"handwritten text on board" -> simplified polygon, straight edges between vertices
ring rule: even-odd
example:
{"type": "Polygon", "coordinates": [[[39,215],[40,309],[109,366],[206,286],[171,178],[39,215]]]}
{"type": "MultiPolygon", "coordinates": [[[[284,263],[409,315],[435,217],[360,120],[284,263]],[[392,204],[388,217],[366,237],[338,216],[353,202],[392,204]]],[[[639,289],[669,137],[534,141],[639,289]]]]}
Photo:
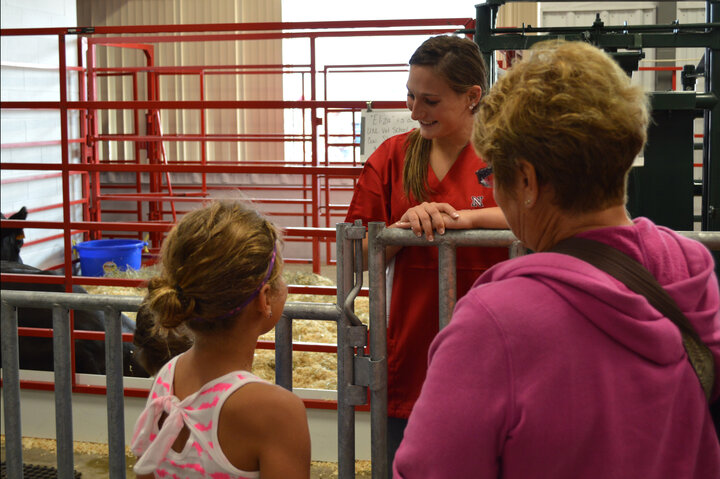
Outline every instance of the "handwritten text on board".
{"type": "Polygon", "coordinates": [[[361,158],[364,161],[372,154],[383,141],[390,137],[410,130],[417,127],[417,122],[411,119],[411,112],[408,110],[375,110],[371,111],[363,111],[361,117],[362,126],[361,141],[361,158]]]}

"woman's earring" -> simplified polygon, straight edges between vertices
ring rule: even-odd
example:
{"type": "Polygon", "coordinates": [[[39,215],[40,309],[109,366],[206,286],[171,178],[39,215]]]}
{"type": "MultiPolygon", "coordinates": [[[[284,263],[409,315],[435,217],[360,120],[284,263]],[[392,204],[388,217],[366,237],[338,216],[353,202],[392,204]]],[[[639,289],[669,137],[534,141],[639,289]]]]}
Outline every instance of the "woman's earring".
{"type": "Polygon", "coordinates": [[[470,110],[473,110],[476,106],[476,104],[471,104],[469,107],[470,110]]]}
{"type": "Polygon", "coordinates": [[[531,199],[528,198],[527,200],[526,198],[524,202],[525,206],[529,207],[531,204],[531,199]]]}

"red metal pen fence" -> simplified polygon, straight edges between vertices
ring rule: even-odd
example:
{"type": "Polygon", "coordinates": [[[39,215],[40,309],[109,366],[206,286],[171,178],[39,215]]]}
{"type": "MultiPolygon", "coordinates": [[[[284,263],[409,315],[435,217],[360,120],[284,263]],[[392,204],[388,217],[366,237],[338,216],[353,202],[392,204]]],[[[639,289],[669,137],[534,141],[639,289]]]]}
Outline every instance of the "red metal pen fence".
{"type": "MultiPolygon", "coordinates": [[[[355,127],[367,101],[328,99],[328,83],[356,72],[406,71],[405,63],[375,64],[321,64],[317,57],[317,39],[415,36],[418,44],[429,35],[474,30],[474,19],[456,18],[452,19],[190,25],[167,25],[79,28],[2,29],[0,36],[49,36],[58,38],[58,65],[35,65],[35,68],[58,71],[59,101],[3,101],[2,111],[47,111],[60,117],[60,140],[2,143],[3,151],[46,145],[61,145],[60,159],[53,163],[0,161],[2,170],[27,172],[22,178],[11,177],[1,180],[4,185],[60,177],[63,202],[30,208],[28,212],[57,211],[57,221],[1,221],[0,227],[51,230],[26,245],[62,240],[63,260],[51,268],[66,271],[62,276],[2,274],[2,281],[13,281],[63,284],[68,292],[75,285],[139,286],[143,280],[74,276],[72,245],[79,239],[149,237],[150,249],[143,262],[152,264],[163,238],[178,217],[195,205],[210,198],[239,194],[254,201],[285,230],[286,242],[310,244],[310,255],[286,258],[288,263],[308,263],[317,274],[323,264],[333,264],[334,224],[344,218],[349,198],[362,167],[358,156],[359,132],[355,127]],[[280,63],[195,65],[157,64],[157,49],[164,44],[215,44],[222,42],[276,41],[285,39],[306,39],[309,62],[297,64],[280,63]],[[251,98],[209,99],[208,84],[214,77],[299,76],[302,94],[300,100],[258,100],[251,98]],[[292,112],[302,119],[299,131],[216,131],[210,117],[224,111],[292,112]],[[215,144],[249,145],[254,144],[301,144],[299,157],[217,159],[209,154],[215,144]],[[166,78],[197,79],[192,99],[169,98],[162,85],[166,78]],[[195,118],[196,129],[172,131],[164,125],[164,117],[173,113],[195,118]],[[133,52],[141,55],[142,65],[112,65],[109,51],[133,52]],[[77,35],[77,66],[68,66],[66,38],[77,35]],[[123,97],[113,99],[104,85],[110,80],[123,84],[123,97]],[[240,186],[222,181],[239,175],[251,179],[240,186]],[[190,157],[176,158],[174,145],[183,145],[190,157]],[[70,99],[68,83],[77,81],[77,99],[70,99]],[[336,159],[335,149],[349,149],[349,158],[336,159]],[[79,194],[71,186],[71,178],[80,178],[79,194]],[[335,131],[337,117],[347,122],[335,131]],[[285,183],[273,181],[279,178],[289,178],[285,183]],[[72,213],[78,207],[81,219],[72,213]]],[[[335,288],[319,286],[291,286],[290,293],[335,295],[335,288]]],[[[373,109],[403,109],[405,101],[373,101],[373,109]]],[[[72,384],[76,391],[95,392],[99,388],[72,384]]],[[[26,381],[24,387],[47,388],[53,386],[26,381]]],[[[48,335],[51,331],[22,331],[26,335],[48,335]]],[[[73,332],[74,340],[98,333],[73,332]]],[[[316,346],[309,349],[326,352],[328,346],[316,346]]]]}

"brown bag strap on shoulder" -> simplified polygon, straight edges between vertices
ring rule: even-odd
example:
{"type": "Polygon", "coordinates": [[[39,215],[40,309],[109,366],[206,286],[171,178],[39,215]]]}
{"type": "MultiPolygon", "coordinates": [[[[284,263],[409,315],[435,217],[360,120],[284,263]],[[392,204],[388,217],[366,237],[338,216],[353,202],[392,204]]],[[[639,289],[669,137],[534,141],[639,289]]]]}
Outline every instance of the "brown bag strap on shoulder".
{"type": "Polygon", "coordinates": [[[573,237],[563,240],[548,251],[573,256],[586,262],[607,273],[626,285],[630,290],[647,298],[650,304],[661,313],[668,318],[680,329],[684,346],[691,364],[699,380],[707,399],[711,397],[715,376],[714,358],[710,350],[701,340],[692,325],[673,299],[662,287],[655,278],[643,265],[616,249],[601,242],[582,238],[573,237]]]}

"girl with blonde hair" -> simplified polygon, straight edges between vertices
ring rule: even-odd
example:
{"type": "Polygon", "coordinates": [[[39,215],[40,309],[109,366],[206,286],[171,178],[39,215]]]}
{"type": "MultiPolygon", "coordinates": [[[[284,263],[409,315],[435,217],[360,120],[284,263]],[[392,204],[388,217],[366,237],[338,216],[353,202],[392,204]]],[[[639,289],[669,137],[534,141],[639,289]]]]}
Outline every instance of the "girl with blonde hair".
{"type": "Polygon", "coordinates": [[[206,207],[189,213],[172,229],[162,246],[162,273],[150,280],[145,304],[155,318],[160,334],[169,331],[189,332],[194,339],[191,348],[164,365],[155,378],[145,409],[137,421],[131,447],[139,459],[134,468],[140,478],[165,477],[198,478],[202,477],[304,479],[310,476],[310,441],[304,404],[297,396],[252,374],[254,351],[259,336],[272,329],[280,318],[287,295],[287,288],[282,278],[281,236],[275,226],[254,210],[240,203],[215,202],[206,207]]]}

